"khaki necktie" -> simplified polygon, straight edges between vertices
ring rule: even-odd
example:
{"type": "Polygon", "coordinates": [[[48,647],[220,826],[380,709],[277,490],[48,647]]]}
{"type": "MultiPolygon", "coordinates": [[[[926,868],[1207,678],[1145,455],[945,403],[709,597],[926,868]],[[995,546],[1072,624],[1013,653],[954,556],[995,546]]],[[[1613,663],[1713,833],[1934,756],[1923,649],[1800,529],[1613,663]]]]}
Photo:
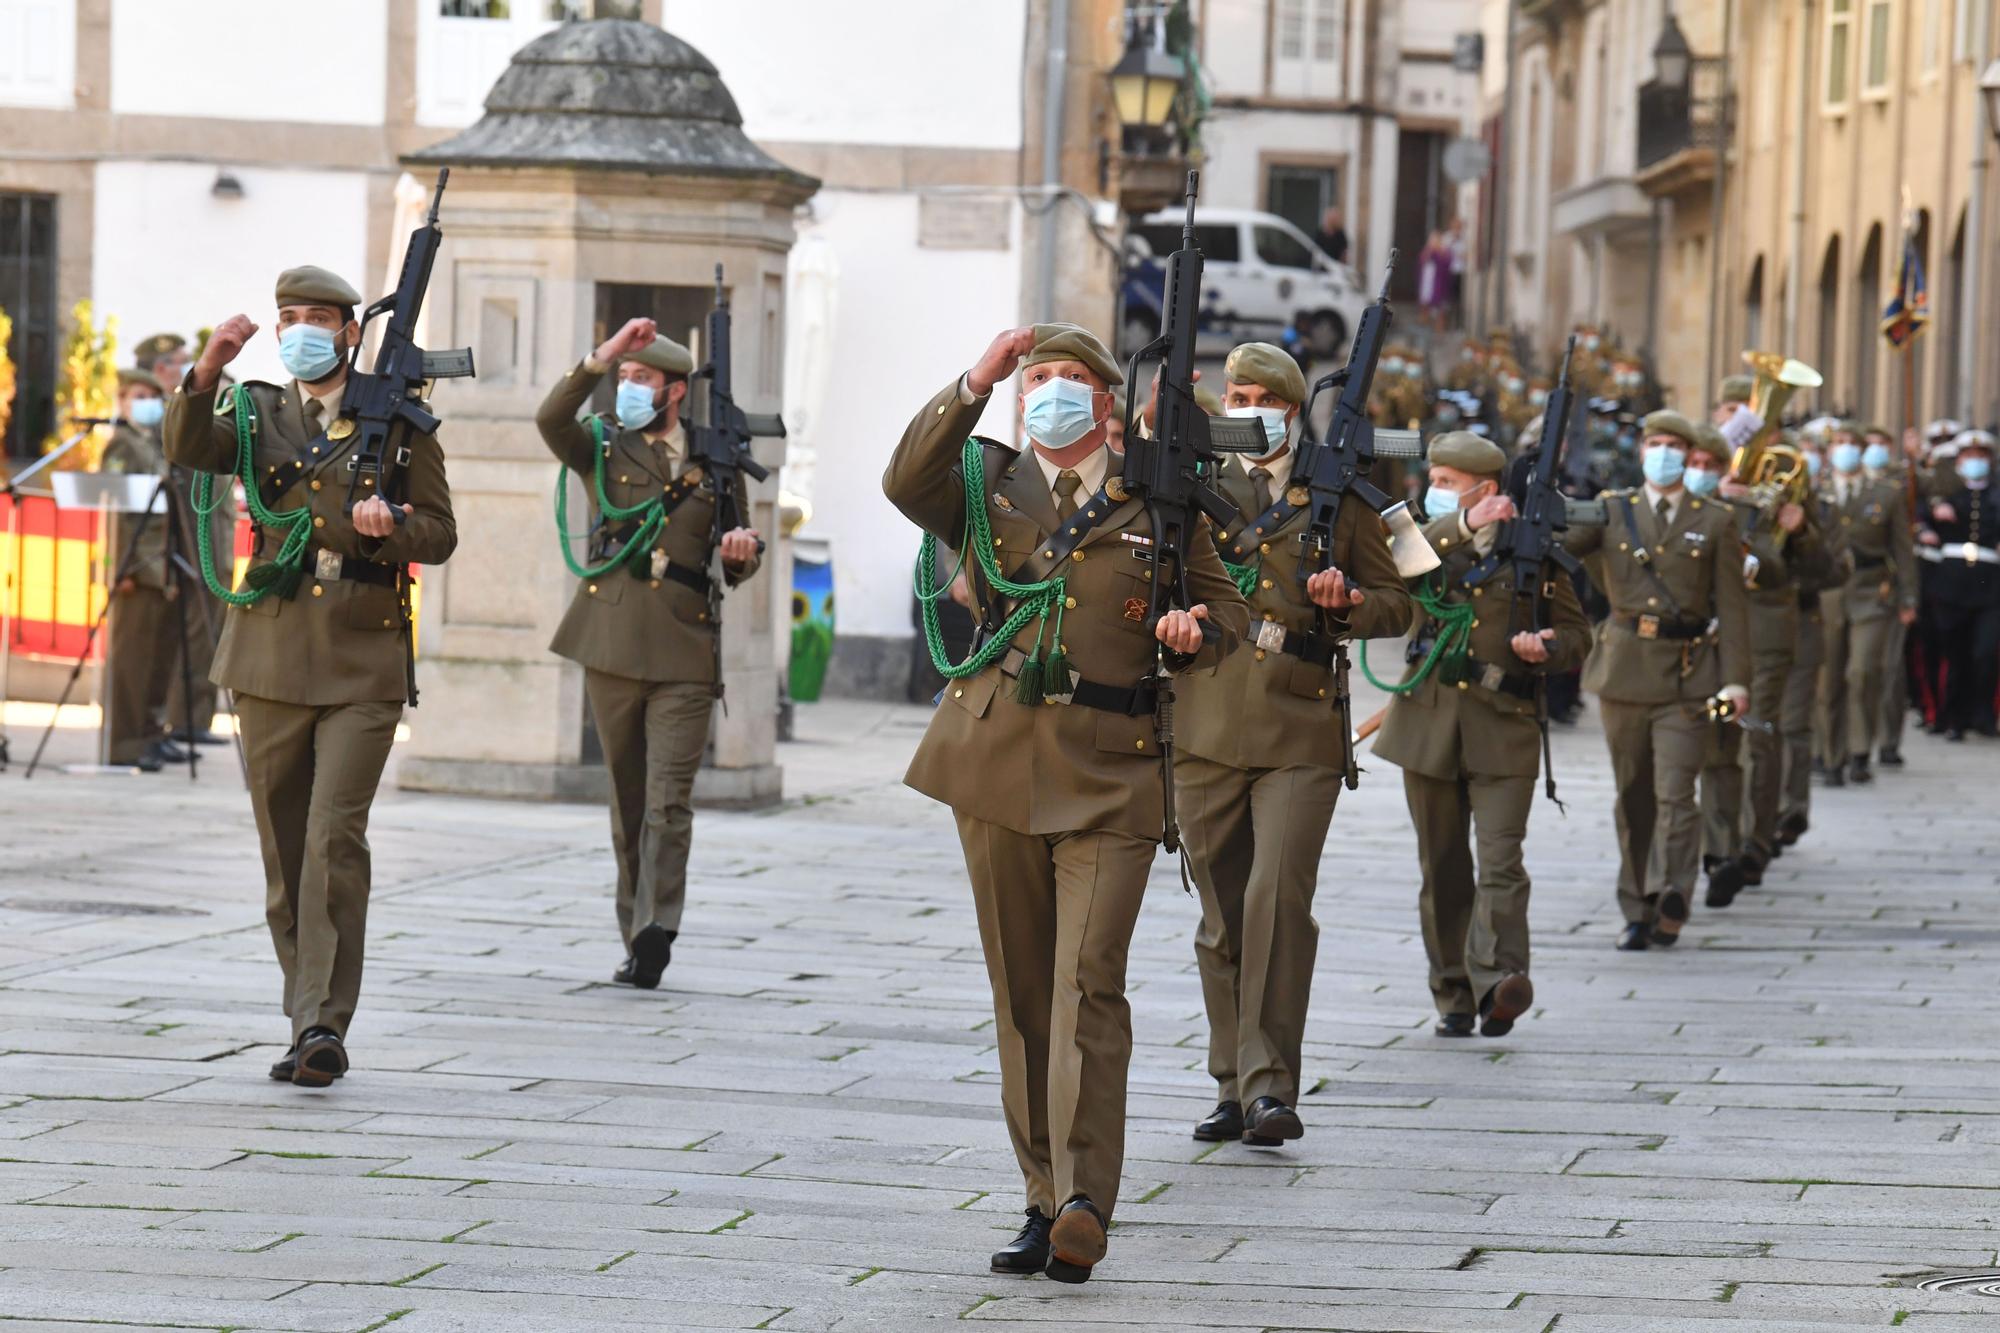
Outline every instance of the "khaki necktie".
{"type": "Polygon", "coordinates": [[[1079,509],[1076,494],[1081,485],[1081,478],[1074,470],[1065,469],[1060,471],[1054,483],[1053,488],[1056,498],[1056,510],[1059,520],[1066,521],[1079,509]]]}
{"type": "Polygon", "coordinates": [[[304,419],[309,439],[317,437],[319,433],[322,414],[322,404],[317,398],[308,397],[304,412],[304,419]]]}
{"type": "Polygon", "coordinates": [[[1253,484],[1254,503],[1259,516],[1270,508],[1273,502],[1271,484],[1273,480],[1272,472],[1262,467],[1254,467],[1250,473],[1253,484]]]}
{"type": "Polygon", "coordinates": [[[1663,495],[1656,504],[1656,512],[1663,530],[1671,526],[1673,509],[1670,500],[1663,495]]]}

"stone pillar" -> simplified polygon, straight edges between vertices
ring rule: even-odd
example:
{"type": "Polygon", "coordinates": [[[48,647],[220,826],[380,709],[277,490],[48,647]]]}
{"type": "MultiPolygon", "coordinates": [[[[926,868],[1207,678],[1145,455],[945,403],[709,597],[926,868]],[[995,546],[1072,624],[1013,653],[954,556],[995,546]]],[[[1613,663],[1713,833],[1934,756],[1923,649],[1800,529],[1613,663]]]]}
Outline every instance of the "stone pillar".
{"type": "MultiPolygon", "coordinates": [[[[424,693],[398,780],[407,789],[599,801],[608,789],[602,765],[586,752],[583,671],[546,647],[576,587],[559,555],[552,499],[558,469],[532,419],[544,393],[609,331],[632,314],[666,312],[661,327],[706,360],[701,324],[718,261],[724,265],[733,314],[734,394],[750,414],[780,410],[784,276],[796,208],[818,184],[765,156],[743,136],[735,106],[706,59],[666,32],[641,22],[569,23],[522,48],[487,98],[485,117],[459,136],[404,160],[424,180],[440,165],[452,168],[441,217],[447,238],[425,312],[431,345],[472,345],[478,378],[440,383],[435,396],[460,539],[451,563],[423,574],[418,683],[424,693]],[[659,290],[599,299],[603,285],[659,290]],[[652,310],[620,309],[646,297],[652,310]]],[[[724,600],[723,659],[728,709],[718,717],[695,797],[704,804],[754,806],[779,800],[782,776],[774,761],[780,654],[786,646],[790,560],[775,505],[783,441],[756,440],[755,454],[774,476],[751,489],[752,521],[770,545],[762,571],[724,600]]],[[[572,532],[585,531],[588,505],[574,477],[569,488],[572,532]]]]}

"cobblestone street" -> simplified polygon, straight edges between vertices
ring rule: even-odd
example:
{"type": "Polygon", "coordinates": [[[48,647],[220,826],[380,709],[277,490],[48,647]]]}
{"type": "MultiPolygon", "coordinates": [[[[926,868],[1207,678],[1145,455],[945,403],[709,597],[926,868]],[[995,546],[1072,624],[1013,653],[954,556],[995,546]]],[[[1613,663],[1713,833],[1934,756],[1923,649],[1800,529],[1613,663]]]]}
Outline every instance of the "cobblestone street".
{"type": "Polygon", "coordinates": [[[1415,856],[1396,769],[1375,763],[1337,816],[1317,899],[1323,935],[1307,1054],[1306,1139],[1284,1152],[1194,1143],[1188,1128],[1213,1105],[1191,940],[1198,909],[1161,858],[1129,977],[1136,1035],[1125,1193],[1101,1275],[1079,1289],[988,1274],[987,1253],[1013,1235],[1024,1202],[1000,1118],[986,979],[948,813],[898,785],[924,710],[844,703],[800,709],[801,741],[780,748],[789,801],[775,812],[699,816],[688,922],[659,992],[618,990],[606,816],[598,809],[389,794],[377,805],[371,949],[350,1077],[317,1094],[266,1080],[285,1043],[250,812],[233,758],[217,751],[202,780],[0,776],[8,849],[0,895],[0,1326],[356,1330],[903,1329],[954,1319],[1031,1327],[1669,1333],[1724,1322],[1773,1331],[1897,1325],[1921,1333],[1991,1330],[2000,1300],[1917,1288],[1922,1277],[1995,1271],[2000,1068],[1992,1009],[2000,978],[1991,802],[2000,747],[1911,736],[1909,768],[1867,787],[1817,792],[1813,832],[1725,914],[1699,909],[1678,950],[1617,954],[1608,772],[1593,710],[1554,750],[1567,816],[1541,801],[1533,819],[1537,1010],[1503,1041],[1435,1039],[1416,922],[1415,856]]]}

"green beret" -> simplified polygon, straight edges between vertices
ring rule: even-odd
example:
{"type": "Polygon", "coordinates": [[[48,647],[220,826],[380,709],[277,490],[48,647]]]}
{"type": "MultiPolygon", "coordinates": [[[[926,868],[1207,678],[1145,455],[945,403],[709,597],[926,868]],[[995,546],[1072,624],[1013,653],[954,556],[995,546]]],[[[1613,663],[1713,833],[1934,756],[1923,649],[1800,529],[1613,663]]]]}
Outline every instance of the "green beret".
{"type": "Polygon", "coordinates": [[[163,356],[186,347],[186,339],[175,333],[159,333],[141,340],[134,348],[134,361],[138,366],[147,367],[163,356]]]}
{"type": "Polygon", "coordinates": [[[275,290],[276,305],[280,306],[314,305],[338,308],[360,306],[362,298],[347,282],[328,270],[308,265],[285,270],[278,277],[275,290]]]}
{"type": "Polygon", "coordinates": [[[1224,369],[1225,381],[1238,384],[1256,384],[1276,394],[1287,403],[1298,405],[1304,402],[1307,390],[1303,374],[1294,358],[1280,347],[1264,342],[1240,344],[1228,354],[1224,369]]]}
{"type": "Polygon", "coordinates": [[[1499,475],[1504,469],[1507,461],[1505,453],[1499,445],[1470,431],[1451,431],[1435,437],[1426,449],[1427,464],[1448,466],[1475,475],[1499,475]]]}
{"type": "Polygon", "coordinates": [[[1197,383],[1194,388],[1194,396],[1197,403],[1208,416],[1222,416],[1226,414],[1226,409],[1222,399],[1215,391],[1197,383]]]}
{"type": "Polygon", "coordinates": [[[657,335],[650,345],[626,356],[622,360],[631,361],[660,370],[670,375],[685,375],[692,372],[694,364],[691,352],[684,346],[664,336],[657,335]]]}
{"type": "Polygon", "coordinates": [[[1706,421],[1695,424],[1695,448],[1727,463],[1731,457],[1730,447],[1718,428],[1706,421]]]}
{"type": "Polygon", "coordinates": [[[1700,442],[1694,423],[1679,412],[1667,409],[1661,409],[1648,414],[1641,423],[1642,436],[1661,434],[1676,436],[1687,446],[1692,446],[1700,442]]]}
{"type": "Polygon", "coordinates": [[[1728,402],[1747,403],[1751,398],[1755,383],[1751,376],[1743,375],[1731,375],[1721,381],[1718,390],[1718,402],[1728,402]]]}
{"type": "Polygon", "coordinates": [[[1065,323],[1050,323],[1033,325],[1034,347],[1022,362],[1024,367],[1060,360],[1072,360],[1084,363],[1109,386],[1123,384],[1124,378],[1109,350],[1097,336],[1078,325],[1065,323]]]}
{"type": "Polygon", "coordinates": [[[120,368],[117,373],[118,384],[120,390],[133,387],[142,387],[161,392],[161,386],[154,376],[148,371],[130,368],[120,368]]]}

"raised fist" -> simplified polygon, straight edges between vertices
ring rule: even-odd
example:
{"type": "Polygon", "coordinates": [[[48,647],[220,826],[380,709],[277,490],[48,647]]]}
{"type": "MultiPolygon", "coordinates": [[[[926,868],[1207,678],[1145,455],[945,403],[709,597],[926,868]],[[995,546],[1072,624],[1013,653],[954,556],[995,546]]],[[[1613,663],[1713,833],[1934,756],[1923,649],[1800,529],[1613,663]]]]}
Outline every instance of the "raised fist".
{"type": "Polygon", "coordinates": [[[260,328],[245,315],[237,314],[223,321],[212,332],[194,368],[194,387],[198,392],[212,388],[219,378],[223,368],[235,360],[247,342],[260,328]]]}
{"type": "Polygon", "coordinates": [[[988,348],[967,374],[967,385],[975,396],[983,397],[990,393],[995,385],[1013,375],[1022,360],[1034,347],[1034,333],[1032,328],[1023,327],[1006,330],[997,335],[988,348]]]}
{"type": "Polygon", "coordinates": [[[640,317],[629,320],[597,349],[591,359],[614,368],[619,361],[649,346],[657,335],[657,324],[653,319],[640,317]]]}

